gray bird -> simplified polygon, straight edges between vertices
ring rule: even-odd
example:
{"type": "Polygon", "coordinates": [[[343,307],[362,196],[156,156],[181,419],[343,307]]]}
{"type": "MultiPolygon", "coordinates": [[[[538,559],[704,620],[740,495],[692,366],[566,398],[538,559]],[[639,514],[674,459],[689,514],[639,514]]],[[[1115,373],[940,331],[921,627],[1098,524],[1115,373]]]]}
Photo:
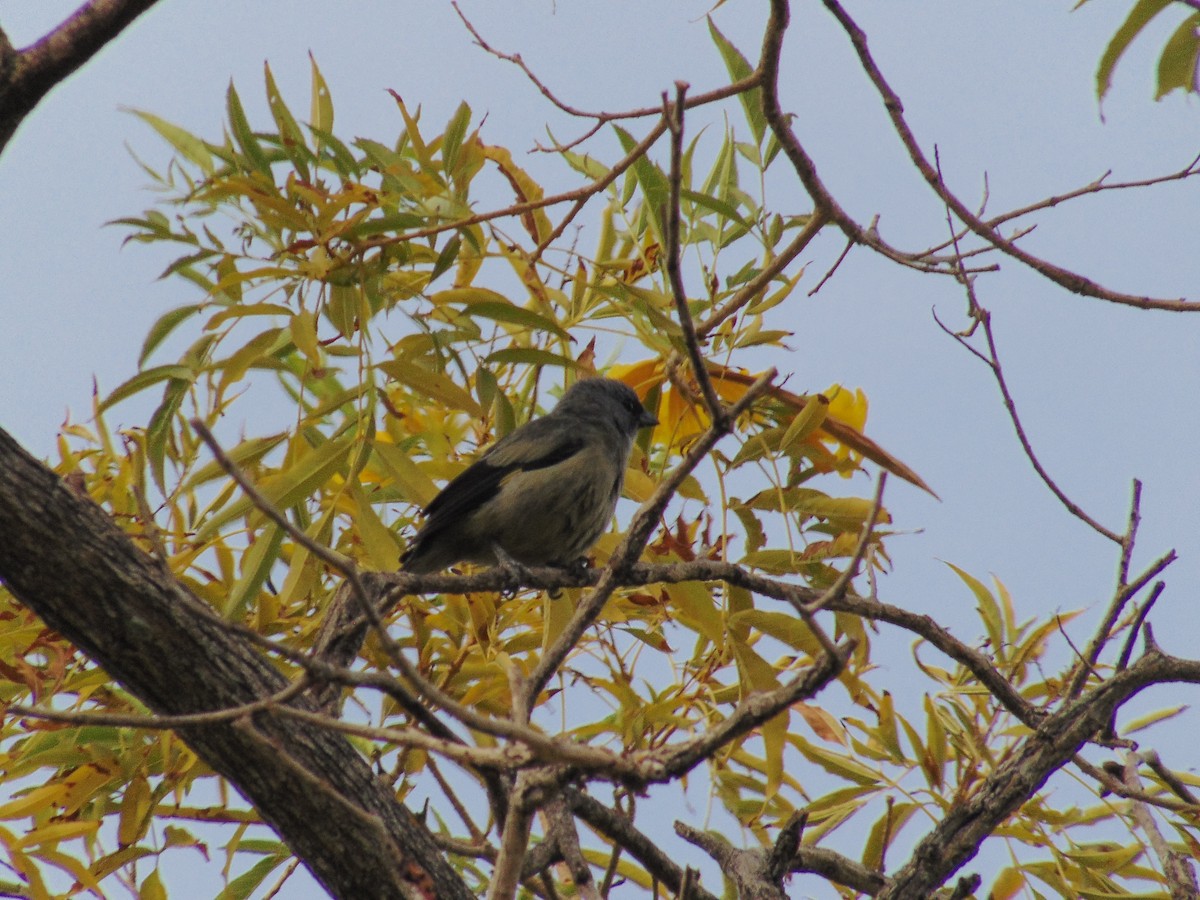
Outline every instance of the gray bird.
{"type": "Polygon", "coordinates": [[[643,407],[635,392],[620,381],[604,378],[588,378],[571,385],[551,412],[518,428],[489,448],[479,459],[445,486],[425,510],[427,518],[400,562],[404,571],[421,574],[439,571],[457,562],[568,566],[579,560],[608,527],[619,497],[634,437],[641,428],[657,424],[657,419],[643,407]]]}

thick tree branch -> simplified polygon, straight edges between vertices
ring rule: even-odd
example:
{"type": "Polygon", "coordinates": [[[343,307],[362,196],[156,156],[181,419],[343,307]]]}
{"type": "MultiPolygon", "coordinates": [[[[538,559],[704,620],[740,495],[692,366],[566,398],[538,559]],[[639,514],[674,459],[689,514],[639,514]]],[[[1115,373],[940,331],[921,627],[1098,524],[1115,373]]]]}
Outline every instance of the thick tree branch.
{"type": "Polygon", "coordinates": [[[1118,707],[1150,684],[1172,682],[1200,683],[1200,662],[1169,657],[1152,646],[1137,663],[1045,719],[968,797],[959,800],[933,830],[921,840],[908,862],[894,874],[893,879],[877,896],[891,900],[929,896],[977,853],[982,842],[1040,789],[1050,775],[1072,758],[1081,746],[1105,728],[1118,707]]]}
{"type": "MultiPolygon", "coordinates": [[[[0,430],[0,576],[13,594],[97,662],[157,714],[191,714],[251,703],[287,689],[285,678],[246,641],[234,637],[212,611],[176,583],[91,501],[78,495],[0,430]]],[[[233,722],[181,728],[179,733],[209,765],[235,785],[335,897],[409,897],[423,896],[470,897],[465,885],[446,863],[426,831],[374,774],[364,758],[343,738],[264,710],[233,722]]]]}
{"type": "Polygon", "coordinates": [[[89,0],[53,30],[34,44],[19,51],[14,49],[0,32],[0,153],[4,148],[21,122],[51,89],[64,80],[154,4],[158,0],[89,0]]]}

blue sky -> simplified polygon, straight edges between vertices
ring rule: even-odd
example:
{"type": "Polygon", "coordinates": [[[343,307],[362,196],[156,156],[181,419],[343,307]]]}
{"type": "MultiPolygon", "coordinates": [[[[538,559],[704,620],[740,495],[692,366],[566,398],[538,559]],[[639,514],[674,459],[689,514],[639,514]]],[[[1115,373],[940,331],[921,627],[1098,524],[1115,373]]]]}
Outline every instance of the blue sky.
{"type": "MultiPolygon", "coordinates": [[[[144,332],[160,313],[193,298],[182,283],[156,281],[164,259],[138,246],[121,247],[123,232],[102,223],[146,209],[154,201],[131,151],[157,167],[168,149],[123,106],[147,110],[210,137],[220,133],[226,85],[233,78],[253,120],[265,121],[261,67],[266,59],[294,109],[306,109],[310,50],[332,88],[341,135],[392,136],[400,126],[388,87],[440,124],[464,98],[485,121],[484,137],[521,154],[551,126],[559,137],[580,130],[551,109],[516,69],[479,51],[446,3],[361,1],[333,6],[314,2],[165,0],[42,103],[0,157],[0,214],[7,226],[0,247],[0,423],[36,454],[49,455],[66,412],[86,417],[94,377],[104,393],[132,374],[144,332]]],[[[794,307],[792,354],[780,358],[795,390],[813,390],[838,382],[865,390],[872,404],[867,433],[921,473],[942,497],[940,503],[893,480],[887,501],[901,535],[889,543],[896,571],[879,585],[882,599],[939,617],[966,639],[978,633],[970,596],[941,560],[1005,581],[1025,617],[1078,608],[1091,609],[1070,631],[1084,642],[1112,591],[1117,552],[1070,518],[1041,485],[1018,447],[987,370],[938,330],[930,311],[961,327],[964,299],[950,280],[922,277],[856,250],[822,292],[794,307]]],[[[1086,184],[1111,169],[1115,180],[1145,178],[1182,168],[1200,149],[1196,99],[1179,95],[1152,102],[1154,55],[1174,24],[1165,21],[1141,38],[1119,68],[1102,116],[1094,94],[1095,63],[1126,10],[1123,3],[966,3],[850,4],[927,152],[937,143],[948,181],[969,204],[979,202],[986,174],[992,213],[1086,184]]],[[[1191,456],[1200,438],[1194,397],[1200,377],[1200,317],[1137,311],[1070,295],[1012,261],[1000,260],[1002,270],[978,281],[981,302],[991,309],[1007,373],[1030,437],[1062,487],[1104,524],[1121,531],[1134,476],[1145,481],[1142,534],[1134,569],[1173,546],[1181,553],[1153,619],[1165,649],[1187,655],[1200,638],[1195,602],[1200,579],[1200,476],[1191,456]]],[[[518,53],[568,101],[591,110],[650,105],[679,78],[701,91],[727,80],[703,20],[709,6],[694,2],[462,2],[465,12],[494,46],[518,53]]],[[[865,223],[878,213],[882,234],[896,245],[918,249],[945,237],[944,211],[910,166],[841,33],[817,4],[798,4],[785,52],[783,99],[827,183],[849,212],[865,223]]],[[[1199,182],[1086,198],[1038,215],[1025,247],[1119,290],[1200,299],[1200,255],[1195,248],[1199,182]]],[[[42,0],[0,6],[0,22],[18,46],[30,42],[75,5],[42,0]]],[[[750,57],[757,50],[764,5],[739,0],[715,10],[715,22],[750,57]]],[[[842,248],[830,234],[805,253],[807,292],[842,248]]],[[[885,668],[909,656],[910,637],[887,631],[877,641],[885,668]]],[[[1185,734],[1163,731],[1167,764],[1193,769],[1185,734]]],[[[560,169],[541,157],[521,159],[550,178],[560,169]]],[[[1162,689],[1146,699],[1155,706],[1187,700],[1162,689]]],[[[132,425],[147,411],[132,406],[122,413],[132,425]]],[[[808,208],[796,186],[793,212],[808,208]]]]}

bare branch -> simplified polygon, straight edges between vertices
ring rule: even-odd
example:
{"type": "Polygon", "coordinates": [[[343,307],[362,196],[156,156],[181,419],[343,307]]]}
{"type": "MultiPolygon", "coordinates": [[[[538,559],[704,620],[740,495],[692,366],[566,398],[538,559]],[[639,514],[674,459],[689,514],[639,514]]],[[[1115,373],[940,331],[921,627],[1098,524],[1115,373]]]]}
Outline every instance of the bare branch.
{"type": "Polygon", "coordinates": [[[672,103],[663,94],[663,114],[671,136],[668,207],[665,211],[666,269],[685,345],[695,380],[699,386],[710,419],[716,427],[727,428],[725,409],[712,384],[689,306],[681,269],[681,221],[680,198],[682,177],[683,129],[683,111],[687,85],[676,81],[676,100],[672,103]]]}
{"type": "MultiPolygon", "coordinates": [[[[895,131],[908,152],[911,161],[933,190],[968,228],[997,249],[1021,262],[1070,292],[1144,309],[1154,309],[1180,312],[1200,310],[1200,304],[1183,299],[1161,299],[1113,291],[1079,274],[1039,258],[1023,250],[973,213],[945,184],[923,153],[905,118],[901,100],[888,83],[869,52],[866,35],[837,0],[823,0],[825,7],[831,12],[847,34],[865,72],[879,94],[895,131]]],[[[776,0],[777,6],[784,0],[776,0]]]]}
{"type": "MultiPolygon", "coordinates": [[[[1149,808],[1144,804],[1134,801],[1131,806],[1131,813],[1145,835],[1160,863],[1172,900],[1198,900],[1200,892],[1195,873],[1186,857],[1172,849],[1161,833],[1149,808]]],[[[1141,790],[1141,785],[1138,770],[1140,759],[1136,753],[1130,752],[1125,755],[1124,782],[1131,790],[1141,790]]]]}
{"type": "Polygon", "coordinates": [[[725,875],[735,886],[738,897],[744,900],[786,900],[780,880],[772,878],[768,862],[768,854],[761,850],[743,850],[734,847],[723,838],[712,833],[698,830],[680,821],[676,821],[674,827],[677,834],[701,849],[716,861],[725,875]]]}
{"type": "Polygon", "coordinates": [[[1079,695],[1089,674],[1098,660],[1100,654],[1110,638],[1112,629],[1127,603],[1153,579],[1178,558],[1175,551],[1171,550],[1155,561],[1132,582],[1121,587],[1114,597],[1103,619],[1075,671],[1065,696],[1072,697],[1079,695]]]}
{"type": "MultiPolygon", "coordinates": [[[[578,788],[568,787],[563,795],[577,816],[616,845],[621,847],[646,868],[651,875],[676,894],[681,894],[684,882],[684,870],[661,849],[655,841],[637,829],[628,818],[604,805],[578,788]]],[[[687,897],[691,900],[718,900],[715,896],[693,882],[687,897]]]]}

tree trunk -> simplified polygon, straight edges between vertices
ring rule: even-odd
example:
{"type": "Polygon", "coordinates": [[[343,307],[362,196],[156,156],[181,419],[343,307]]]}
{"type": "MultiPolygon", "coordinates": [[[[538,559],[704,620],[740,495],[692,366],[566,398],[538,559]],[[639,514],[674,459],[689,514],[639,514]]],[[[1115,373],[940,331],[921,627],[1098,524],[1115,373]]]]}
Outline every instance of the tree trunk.
{"type": "MultiPolygon", "coordinates": [[[[190,714],[242,705],[274,694],[286,686],[285,678],[252,646],[228,630],[212,612],[140,549],[90,499],[78,495],[0,429],[0,578],[21,601],[103,667],[156,714],[190,714]]],[[[430,835],[341,735],[296,722],[268,710],[237,720],[179,730],[182,737],[211,767],[233,783],[332,895],[343,898],[468,898],[472,895],[432,842],[430,835]]],[[[308,700],[294,702],[311,710],[308,700]]]]}

